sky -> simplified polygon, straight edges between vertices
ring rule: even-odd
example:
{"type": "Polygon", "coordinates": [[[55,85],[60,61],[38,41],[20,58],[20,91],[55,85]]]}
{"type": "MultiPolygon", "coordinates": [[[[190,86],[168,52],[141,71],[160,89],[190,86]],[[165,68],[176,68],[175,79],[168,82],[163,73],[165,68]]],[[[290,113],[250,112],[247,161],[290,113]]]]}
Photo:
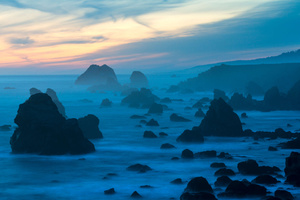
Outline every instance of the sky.
{"type": "Polygon", "coordinates": [[[232,60],[257,58],[274,55],[300,48],[300,2],[293,0],[137,0],[43,0],[36,1],[23,0],[0,0],[0,74],[79,74],[92,64],[107,64],[121,73],[137,70],[149,72],[170,71],[189,68],[199,65],[232,60]]]}

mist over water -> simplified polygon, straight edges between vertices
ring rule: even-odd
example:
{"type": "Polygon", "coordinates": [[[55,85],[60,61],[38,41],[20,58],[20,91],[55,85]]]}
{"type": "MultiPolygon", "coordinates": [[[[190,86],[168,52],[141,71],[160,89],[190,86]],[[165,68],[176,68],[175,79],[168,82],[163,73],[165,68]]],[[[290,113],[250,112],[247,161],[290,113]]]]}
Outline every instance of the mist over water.
{"type": "MultiPolygon", "coordinates": [[[[277,166],[283,171],[285,164],[285,159],[292,150],[282,150],[275,152],[268,152],[268,146],[275,146],[286,139],[258,141],[257,145],[252,138],[229,138],[207,137],[203,144],[185,144],[176,142],[176,138],[185,130],[199,125],[202,119],[193,117],[197,109],[185,110],[187,106],[191,106],[203,97],[213,97],[212,92],[199,92],[191,94],[182,94],[166,93],[164,89],[187,78],[183,76],[178,78],[173,78],[169,75],[148,76],[149,82],[154,94],[161,98],[168,97],[172,99],[183,99],[183,101],[174,101],[167,106],[173,110],[167,110],[161,115],[154,115],[147,117],[147,121],[152,118],[159,122],[160,127],[136,127],[140,121],[129,117],[134,114],[141,115],[147,113],[147,109],[135,109],[120,105],[121,100],[125,97],[113,92],[101,93],[91,93],[86,90],[87,86],[75,86],[74,82],[77,76],[0,76],[0,83],[0,125],[8,124],[16,126],[13,121],[17,113],[18,106],[29,98],[29,88],[36,87],[44,93],[48,87],[54,89],[65,107],[68,118],[78,118],[92,113],[100,119],[100,129],[105,139],[90,140],[95,144],[96,152],[92,154],[71,156],[71,155],[58,156],[16,155],[11,153],[9,141],[13,131],[0,132],[0,169],[1,173],[0,186],[1,199],[129,199],[133,191],[137,191],[146,199],[168,199],[172,197],[179,199],[187,183],[180,185],[169,184],[175,178],[182,178],[185,182],[196,176],[204,176],[211,185],[218,178],[212,175],[217,170],[209,167],[212,162],[225,162],[227,166],[237,172],[237,163],[251,158],[257,160],[260,165],[277,166]],[[233,154],[234,160],[226,160],[215,158],[184,160],[171,160],[172,157],[180,157],[182,150],[187,148],[195,152],[210,150],[216,150],[218,154],[223,151],[233,154]],[[127,172],[126,167],[139,163],[150,166],[153,170],[146,173],[127,172]],[[169,136],[164,138],[150,139],[143,138],[144,130],[152,130],[157,136],[159,132],[166,132],[169,136]],[[177,113],[191,120],[191,122],[181,123],[170,122],[169,116],[173,113],[177,113]],[[112,108],[100,108],[100,103],[105,98],[109,98],[113,103],[112,108]],[[176,149],[159,149],[162,143],[170,143],[176,146],[176,149]],[[105,196],[103,191],[115,187],[116,195],[105,196]],[[146,189],[140,188],[141,185],[150,185],[154,188],[146,189]],[[116,173],[118,176],[108,176],[107,173],[116,173]],[[80,101],[84,99],[92,100],[91,103],[80,101]],[[15,89],[2,89],[5,87],[14,87],[15,89]]],[[[269,112],[247,111],[249,118],[241,120],[247,124],[242,128],[246,129],[270,131],[280,127],[287,131],[296,131],[300,126],[299,111],[279,111],[269,112]],[[288,123],[294,126],[287,127],[288,123]]],[[[278,187],[287,188],[291,186],[283,184],[285,178],[278,178],[282,182],[273,187],[268,187],[273,193],[278,187]]],[[[123,84],[129,82],[129,75],[118,75],[119,82],[123,84]]],[[[250,181],[256,177],[252,176],[243,176],[238,174],[231,179],[240,180],[246,178],[250,181]]],[[[300,198],[300,192],[296,189],[288,190],[300,198]]],[[[236,112],[239,116],[242,111],[236,112]]],[[[284,171],[280,172],[284,177],[284,171]]]]}

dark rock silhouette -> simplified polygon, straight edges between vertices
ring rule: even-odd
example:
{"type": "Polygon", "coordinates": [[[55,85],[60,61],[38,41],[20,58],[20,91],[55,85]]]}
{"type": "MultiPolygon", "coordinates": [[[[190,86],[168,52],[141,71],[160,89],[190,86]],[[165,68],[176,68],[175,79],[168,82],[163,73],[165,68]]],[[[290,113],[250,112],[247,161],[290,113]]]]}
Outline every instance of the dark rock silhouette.
{"type": "Polygon", "coordinates": [[[294,199],[293,195],[289,192],[285,190],[278,190],[280,189],[276,190],[274,194],[276,195],[274,196],[283,200],[292,200],[294,199]]]}
{"type": "Polygon", "coordinates": [[[55,91],[52,89],[48,88],[46,92],[46,94],[47,94],[51,97],[53,102],[54,102],[57,107],[59,112],[65,117],[66,117],[65,109],[63,105],[59,100],[57,96],[55,91]]]}
{"type": "Polygon", "coordinates": [[[38,93],[42,93],[39,89],[35,88],[32,88],[28,91],[30,91],[30,95],[33,95],[38,93]]]}
{"type": "Polygon", "coordinates": [[[93,152],[95,151],[94,145],[84,137],[83,133],[79,127],[77,119],[70,119],[66,120],[58,111],[57,107],[49,96],[43,93],[40,93],[33,95],[24,103],[19,106],[18,114],[15,119],[15,122],[18,126],[11,138],[10,142],[13,153],[34,153],[44,155],[79,154],[83,154],[93,152]]]}
{"type": "Polygon", "coordinates": [[[280,146],[284,149],[300,149],[300,137],[298,136],[297,138],[287,142],[283,143],[280,144],[280,146]]]}
{"type": "Polygon", "coordinates": [[[231,154],[224,152],[222,152],[216,157],[220,158],[229,159],[233,159],[233,156],[231,154]]]}
{"type": "Polygon", "coordinates": [[[218,99],[221,98],[226,102],[230,99],[227,97],[225,92],[221,90],[217,89],[214,89],[213,91],[214,95],[214,99],[218,99]]]}
{"type": "Polygon", "coordinates": [[[160,137],[164,137],[168,136],[168,134],[163,132],[160,132],[159,135],[160,137]]]}
{"type": "Polygon", "coordinates": [[[193,193],[188,193],[187,192],[183,193],[180,197],[180,200],[203,200],[201,199],[206,200],[217,200],[215,196],[213,194],[205,192],[193,193]]]}
{"type": "Polygon", "coordinates": [[[186,149],[182,151],[181,157],[186,159],[190,159],[194,158],[194,153],[190,150],[188,149],[186,149]]]}
{"type": "Polygon", "coordinates": [[[172,100],[169,98],[167,97],[162,99],[159,101],[162,103],[172,103],[172,100]]]}
{"type": "Polygon", "coordinates": [[[148,111],[149,114],[162,114],[163,112],[163,105],[155,103],[153,103],[150,107],[148,111]]]}
{"type": "Polygon", "coordinates": [[[203,112],[201,108],[199,108],[197,112],[196,112],[194,116],[197,117],[202,118],[200,117],[205,117],[205,113],[203,112]]]}
{"type": "Polygon", "coordinates": [[[181,178],[176,178],[178,179],[175,179],[169,183],[173,184],[183,184],[183,182],[181,178]]]}
{"type": "Polygon", "coordinates": [[[161,145],[160,149],[169,149],[176,148],[174,145],[167,143],[165,143],[161,145]]]}
{"type": "Polygon", "coordinates": [[[75,84],[82,85],[103,85],[107,84],[108,80],[110,78],[116,81],[117,81],[117,78],[113,69],[106,65],[105,64],[101,66],[94,64],[92,65],[89,66],[89,67],[84,73],[79,76],[75,82],[75,84]]]}
{"type": "Polygon", "coordinates": [[[170,117],[170,120],[174,122],[189,122],[192,121],[181,116],[176,115],[178,114],[173,113],[170,117]]]}
{"type": "Polygon", "coordinates": [[[130,197],[133,198],[142,198],[142,196],[136,191],[134,191],[131,195],[130,197]]]}
{"type": "Polygon", "coordinates": [[[202,134],[198,131],[192,130],[185,130],[176,140],[177,142],[181,142],[198,143],[202,143],[204,142],[204,138],[202,134]]]}
{"type": "Polygon", "coordinates": [[[100,107],[111,107],[112,105],[112,101],[111,101],[107,98],[106,98],[102,100],[100,107]]]}
{"type": "Polygon", "coordinates": [[[270,175],[261,175],[257,176],[254,180],[250,181],[253,183],[262,184],[270,185],[278,183],[279,181],[275,178],[270,175]]]}
{"type": "Polygon", "coordinates": [[[241,118],[245,118],[243,119],[248,118],[247,114],[246,113],[242,113],[241,116],[241,118]]]}
{"type": "Polygon", "coordinates": [[[268,151],[277,151],[279,150],[275,147],[269,146],[268,149],[268,151]]]}
{"type": "Polygon", "coordinates": [[[288,104],[289,106],[290,104],[291,109],[296,110],[300,110],[300,100],[299,102],[300,96],[300,80],[296,82],[290,89],[287,94],[288,104]]]}
{"type": "Polygon", "coordinates": [[[116,193],[114,189],[115,188],[110,188],[112,189],[105,190],[104,193],[106,195],[111,195],[116,193]]]}
{"type": "Polygon", "coordinates": [[[99,129],[99,119],[94,115],[90,114],[82,118],[79,118],[78,121],[79,126],[83,133],[86,138],[91,139],[103,138],[103,136],[100,130],[99,129]]]}
{"type": "Polygon", "coordinates": [[[295,186],[300,187],[300,153],[296,152],[291,152],[290,156],[286,158],[285,167],[284,171],[287,178],[286,182],[295,186]]]}
{"type": "Polygon", "coordinates": [[[220,178],[219,176],[214,184],[216,187],[226,187],[233,181],[227,176],[220,176],[220,178]]]}
{"type": "Polygon", "coordinates": [[[133,71],[130,77],[130,86],[136,88],[148,87],[148,81],[146,77],[142,72],[138,71],[133,71]]]}
{"type": "Polygon", "coordinates": [[[249,160],[238,163],[238,166],[237,166],[240,173],[246,175],[254,175],[271,174],[277,174],[275,173],[281,170],[276,167],[262,166],[258,166],[257,162],[255,160],[249,159],[249,160]]]}
{"type": "Polygon", "coordinates": [[[198,109],[203,107],[203,103],[204,105],[203,101],[200,100],[196,102],[192,107],[193,108],[198,108],[198,109]]]}
{"type": "Polygon", "coordinates": [[[146,126],[159,126],[158,122],[156,120],[152,119],[146,123],[146,126]]]}
{"type": "Polygon", "coordinates": [[[195,200],[199,199],[216,200],[215,196],[213,195],[213,191],[210,185],[205,178],[201,177],[197,177],[195,178],[194,178],[188,183],[186,188],[185,189],[183,194],[181,195],[180,200],[195,200]]]}
{"type": "Polygon", "coordinates": [[[220,168],[222,169],[217,170],[214,175],[217,176],[234,176],[235,174],[235,172],[233,170],[225,168],[220,168]]]}
{"type": "Polygon", "coordinates": [[[204,135],[209,136],[222,136],[235,137],[242,136],[243,134],[242,125],[240,120],[237,114],[233,112],[233,109],[221,98],[219,99],[215,99],[212,101],[208,111],[207,112],[199,127],[199,131],[204,135]]]}
{"type": "Polygon", "coordinates": [[[255,95],[263,95],[264,93],[264,89],[259,85],[253,81],[252,81],[248,82],[248,83],[245,88],[245,92],[248,94],[255,95]]]}
{"type": "Polygon", "coordinates": [[[12,127],[11,125],[1,125],[0,127],[0,131],[10,131],[12,127]]]}
{"type": "Polygon", "coordinates": [[[140,91],[134,91],[132,92],[126,97],[122,100],[122,104],[126,104],[130,106],[130,107],[141,108],[148,108],[154,103],[160,99],[152,93],[151,90],[143,88],[141,88],[140,91]]]}
{"type": "Polygon", "coordinates": [[[129,171],[136,171],[142,173],[153,170],[149,167],[150,166],[139,164],[135,164],[130,166],[126,169],[129,171]]]}
{"type": "Polygon", "coordinates": [[[209,151],[204,151],[196,153],[195,152],[195,157],[198,158],[212,158],[217,156],[217,152],[214,150],[207,150],[209,151]]]}
{"type": "Polygon", "coordinates": [[[157,136],[151,131],[145,131],[143,137],[146,138],[157,138],[157,136]]]}
{"type": "Polygon", "coordinates": [[[215,162],[211,164],[210,167],[213,168],[226,168],[226,165],[223,163],[219,163],[215,162]]]}

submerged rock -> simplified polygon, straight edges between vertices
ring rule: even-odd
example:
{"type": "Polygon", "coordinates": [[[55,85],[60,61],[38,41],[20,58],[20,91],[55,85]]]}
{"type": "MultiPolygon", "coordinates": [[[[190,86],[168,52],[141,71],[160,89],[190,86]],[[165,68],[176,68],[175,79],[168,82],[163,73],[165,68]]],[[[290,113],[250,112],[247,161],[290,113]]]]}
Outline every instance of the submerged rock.
{"type": "Polygon", "coordinates": [[[130,77],[130,86],[136,88],[148,87],[148,81],[146,77],[142,72],[138,71],[133,71],[130,77]]]}
{"type": "Polygon", "coordinates": [[[10,142],[13,153],[34,153],[44,155],[79,154],[83,154],[93,152],[95,151],[94,145],[88,140],[84,136],[79,126],[77,119],[70,119],[66,120],[58,111],[57,107],[49,96],[43,93],[40,93],[33,95],[24,103],[19,106],[18,113],[15,119],[15,122],[18,126],[11,138],[10,142]]]}
{"type": "Polygon", "coordinates": [[[253,181],[252,179],[252,183],[263,184],[269,185],[276,184],[279,182],[277,179],[269,175],[261,175],[257,176],[253,181]]]}
{"type": "Polygon", "coordinates": [[[212,158],[217,156],[217,152],[214,150],[207,150],[209,151],[204,151],[196,153],[195,152],[195,157],[198,158],[212,158]]]}
{"type": "Polygon", "coordinates": [[[106,98],[102,100],[100,107],[111,107],[112,105],[112,101],[111,101],[107,98],[106,98]]]}
{"type": "Polygon", "coordinates": [[[235,172],[233,170],[225,168],[220,168],[222,169],[217,170],[214,175],[217,176],[234,176],[235,174],[235,172]]]}
{"type": "Polygon", "coordinates": [[[104,193],[106,195],[111,195],[116,193],[114,189],[115,188],[110,188],[112,189],[105,190],[104,193]]]}
{"type": "Polygon", "coordinates": [[[91,139],[103,138],[103,136],[100,130],[99,129],[99,119],[94,115],[90,114],[82,118],[79,118],[78,121],[79,126],[83,133],[86,138],[91,139]]]}
{"type": "Polygon", "coordinates": [[[225,163],[219,163],[215,162],[211,164],[210,167],[213,168],[226,168],[226,167],[225,163]]]}
{"type": "Polygon", "coordinates": [[[176,148],[174,145],[167,143],[165,143],[161,145],[160,149],[169,149],[176,148]]]}
{"type": "Polygon", "coordinates": [[[169,183],[173,184],[183,184],[183,182],[181,178],[176,178],[178,179],[175,179],[169,183]]]}
{"type": "Polygon", "coordinates": [[[130,166],[126,169],[129,171],[136,171],[142,173],[153,170],[149,167],[150,166],[139,164],[135,164],[130,166]]]}
{"type": "Polygon", "coordinates": [[[191,120],[185,118],[177,115],[178,114],[173,113],[170,117],[170,120],[174,122],[190,122],[191,120]]]}
{"type": "Polygon", "coordinates": [[[142,196],[136,191],[135,191],[131,194],[131,198],[142,198],[142,196]]]}
{"type": "Polygon", "coordinates": [[[285,190],[276,190],[274,194],[276,195],[274,196],[283,200],[292,200],[294,199],[293,195],[289,192],[285,190]]]}

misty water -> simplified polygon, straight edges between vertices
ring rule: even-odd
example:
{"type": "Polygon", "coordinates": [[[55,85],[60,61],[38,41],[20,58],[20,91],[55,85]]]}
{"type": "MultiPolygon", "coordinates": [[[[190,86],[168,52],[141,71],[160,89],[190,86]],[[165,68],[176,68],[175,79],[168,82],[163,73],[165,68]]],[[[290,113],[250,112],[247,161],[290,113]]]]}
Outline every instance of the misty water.
{"type": "MultiPolygon", "coordinates": [[[[192,105],[203,97],[212,97],[212,93],[177,94],[166,93],[165,89],[188,77],[173,78],[169,75],[154,76],[148,76],[153,93],[161,98],[168,97],[172,99],[183,99],[183,101],[177,101],[167,104],[172,110],[165,111],[162,115],[147,116],[147,120],[153,118],[159,122],[160,127],[147,127],[139,123],[139,119],[129,119],[132,114],[142,115],[147,113],[147,109],[135,109],[120,105],[121,100],[125,97],[117,93],[91,93],[87,91],[85,86],[74,86],[75,76],[0,76],[0,83],[0,125],[9,124],[15,126],[14,121],[19,105],[29,98],[29,88],[35,87],[45,92],[48,87],[54,89],[65,107],[68,118],[77,118],[92,114],[96,115],[100,120],[100,129],[105,139],[92,140],[97,151],[91,154],[74,156],[69,155],[59,156],[18,155],[12,154],[9,141],[13,131],[0,131],[0,199],[130,199],[130,195],[135,191],[142,195],[144,199],[160,199],[179,198],[190,179],[197,176],[204,176],[212,186],[216,179],[214,175],[215,169],[209,167],[212,162],[224,162],[231,169],[238,173],[237,163],[250,158],[257,160],[260,165],[278,166],[283,171],[285,164],[285,158],[290,154],[291,150],[268,151],[268,146],[275,146],[281,142],[288,141],[284,139],[255,141],[251,138],[228,138],[206,137],[204,144],[186,144],[176,142],[176,138],[185,130],[199,125],[202,119],[193,117],[197,109],[187,110],[183,109],[192,105]],[[186,160],[171,160],[172,157],[180,157],[182,151],[187,148],[195,152],[210,150],[215,150],[219,153],[223,151],[233,155],[233,160],[214,158],[186,160]],[[149,165],[153,170],[146,173],[127,172],[126,167],[137,163],[149,165]],[[142,138],[144,130],[152,130],[156,135],[160,132],[166,132],[169,136],[163,138],[151,139],[142,138]],[[192,120],[191,122],[180,123],[171,122],[169,117],[173,112],[192,120]],[[105,98],[109,98],[113,103],[112,108],[100,108],[100,103],[105,98]],[[176,149],[161,150],[160,146],[164,143],[170,143],[176,146],[176,149]],[[115,187],[116,194],[110,196],[104,195],[103,191],[115,187]],[[169,183],[176,178],[182,178],[185,183],[180,185],[176,185],[169,183]],[[140,188],[141,185],[150,185],[154,188],[140,188]],[[115,173],[115,176],[108,176],[107,173],[115,173]],[[14,87],[15,89],[2,89],[5,87],[14,87]],[[83,99],[92,100],[84,103],[83,99]],[[141,129],[135,125],[142,125],[141,129]]],[[[300,117],[298,111],[285,111],[263,112],[252,111],[246,114],[250,117],[241,121],[247,124],[242,128],[246,129],[271,131],[280,127],[288,131],[297,131],[300,127],[300,117]],[[286,127],[289,123],[293,127],[286,127]]],[[[294,195],[300,199],[300,191],[284,184],[284,178],[277,178],[282,182],[275,186],[267,187],[269,192],[273,192],[279,188],[288,189],[294,195]]],[[[250,182],[256,176],[244,176],[238,174],[231,179],[240,180],[247,178],[250,182]]],[[[129,75],[117,76],[121,83],[129,83],[129,75]]],[[[244,111],[240,111],[236,113],[239,115],[244,111]]],[[[284,177],[284,171],[280,172],[284,177]]]]}

